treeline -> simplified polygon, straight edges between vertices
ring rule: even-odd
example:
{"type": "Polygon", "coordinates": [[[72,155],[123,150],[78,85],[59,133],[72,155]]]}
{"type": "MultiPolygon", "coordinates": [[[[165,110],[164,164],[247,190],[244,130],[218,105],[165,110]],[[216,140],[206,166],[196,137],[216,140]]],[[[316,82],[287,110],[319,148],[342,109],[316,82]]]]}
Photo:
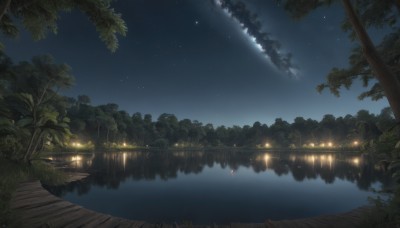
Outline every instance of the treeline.
{"type": "Polygon", "coordinates": [[[157,147],[249,147],[294,147],[349,146],[369,141],[376,138],[383,132],[394,126],[395,122],[390,108],[383,109],[379,115],[372,114],[365,110],[361,110],[355,115],[347,115],[343,117],[338,117],[328,114],[324,116],[321,121],[296,117],[292,124],[278,117],[272,125],[263,124],[257,121],[251,125],[226,127],[209,124],[204,124],[196,120],[184,119],[179,120],[175,115],[166,113],[162,114],[155,119],[149,114],[142,114],[138,112],[131,115],[125,111],[119,110],[117,104],[110,104],[95,106],[90,105],[90,97],[82,95],[76,99],[68,97],[69,105],[67,115],[71,120],[70,125],[71,131],[79,140],[97,142],[98,145],[108,145],[112,144],[157,147]]]}
{"type": "Polygon", "coordinates": [[[127,112],[119,109],[117,104],[109,104],[94,106],[90,104],[90,97],[83,95],[74,98],[70,98],[60,95],[58,91],[72,86],[74,81],[69,65],[55,63],[52,57],[47,55],[35,57],[30,61],[25,61],[15,64],[7,56],[0,52],[0,156],[27,162],[46,148],[52,150],[58,147],[62,150],[83,148],[115,148],[156,147],[160,148],[175,147],[288,147],[349,146],[355,141],[362,143],[377,138],[381,133],[395,126],[395,121],[389,108],[383,109],[379,115],[372,114],[365,110],[361,110],[355,116],[349,115],[337,118],[332,115],[326,115],[319,121],[299,117],[295,118],[293,124],[279,118],[270,126],[257,122],[241,127],[237,126],[229,127],[212,125],[186,119],[179,120],[174,114],[163,114],[155,119],[149,114],[135,113],[131,115],[127,112]]]}

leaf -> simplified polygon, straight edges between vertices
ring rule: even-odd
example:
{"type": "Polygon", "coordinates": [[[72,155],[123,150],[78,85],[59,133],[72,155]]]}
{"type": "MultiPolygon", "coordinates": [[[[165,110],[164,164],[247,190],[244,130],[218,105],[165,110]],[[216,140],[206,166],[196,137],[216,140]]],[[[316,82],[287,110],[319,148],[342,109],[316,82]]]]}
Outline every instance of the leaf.
{"type": "Polygon", "coordinates": [[[17,124],[19,127],[23,127],[24,128],[28,126],[33,125],[33,118],[31,117],[25,117],[27,118],[20,119],[17,123],[17,124]]]}
{"type": "Polygon", "coordinates": [[[389,166],[388,167],[389,170],[399,169],[400,167],[400,160],[396,160],[392,162],[391,162],[389,166]]]}

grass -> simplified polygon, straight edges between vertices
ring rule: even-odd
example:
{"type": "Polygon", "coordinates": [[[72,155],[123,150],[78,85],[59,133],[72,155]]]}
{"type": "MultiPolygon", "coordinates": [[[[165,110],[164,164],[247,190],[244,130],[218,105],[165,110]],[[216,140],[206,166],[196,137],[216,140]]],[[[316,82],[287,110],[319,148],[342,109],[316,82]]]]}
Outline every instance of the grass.
{"type": "Polygon", "coordinates": [[[381,198],[377,198],[371,199],[372,205],[371,211],[364,215],[364,219],[359,227],[366,228],[376,228],[374,227],[384,228],[399,227],[400,223],[400,188],[398,188],[389,198],[385,200],[381,198]]]}
{"type": "Polygon", "coordinates": [[[42,183],[53,185],[61,184],[66,181],[66,176],[61,172],[57,170],[52,166],[41,161],[36,161],[30,166],[26,164],[22,164],[18,163],[8,160],[0,158],[0,227],[8,227],[13,226],[18,227],[15,225],[18,220],[17,216],[14,214],[10,208],[10,201],[15,190],[18,184],[23,181],[38,179],[42,181],[42,183]]]}

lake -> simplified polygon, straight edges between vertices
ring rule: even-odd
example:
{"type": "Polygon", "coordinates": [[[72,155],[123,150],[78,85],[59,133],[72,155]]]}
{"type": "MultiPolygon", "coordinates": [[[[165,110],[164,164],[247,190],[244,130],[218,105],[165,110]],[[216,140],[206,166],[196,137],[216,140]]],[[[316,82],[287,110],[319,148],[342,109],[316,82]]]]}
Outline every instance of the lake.
{"type": "Polygon", "coordinates": [[[224,224],[232,222],[263,222],[267,219],[290,219],[344,212],[367,204],[369,196],[377,196],[370,189],[379,189],[389,182],[389,177],[357,153],[340,153],[268,152],[249,152],[237,150],[233,151],[173,151],[114,152],[52,156],[51,159],[68,161],[73,169],[88,170],[92,175],[84,182],[72,183],[65,187],[49,188],[52,193],[64,199],[92,210],[134,220],[143,220],[154,223],[159,222],[177,223],[190,222],[197,224],[224,224]]]}

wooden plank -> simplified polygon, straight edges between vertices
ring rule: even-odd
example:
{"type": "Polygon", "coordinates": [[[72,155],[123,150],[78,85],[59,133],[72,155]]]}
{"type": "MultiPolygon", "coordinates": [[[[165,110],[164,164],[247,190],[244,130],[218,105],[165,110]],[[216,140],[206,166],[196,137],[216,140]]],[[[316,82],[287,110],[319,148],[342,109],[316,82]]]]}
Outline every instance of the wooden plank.
{"type": "Polygon", "coordinates": [[[44,190],[41,186],[39,187],[27,187],[27,188],[23,190],[17,189],[15,192],[14,190],[14,195],[24,194],[28,194],[34,192],[40,192],[44,190]]]}
{"type": "Polygon", "coordinates": [[[75,220],[68,223],[65,227],[72,227],[70,228],[79,227],[84,227],[88,225],[85,225],[91,222],[103,218],[101,217],[105,217],[105,215],[93,212],[89,212],[85,211],[87,212],[82,212],[82,216],[81,216],[75,220]]]}
{"type": "Polygon", "coordinates": [[[118,226],[121,220],[120,218],[110,216],[111,219],[110,219],[105,222],[101,224],[101,227],[108,228],[114,228],[118,226]]]}
{"type": "Polygon", "coordinates": [[[16,192],[21,191],[29,191],[29,190],[41,187],[40,181],[34,181],[32,182],[26,182],[19,184],[17,190],[16,188],[16,192]]]}
{"type": "Polygon", "coordinates": [[[41,200],[40,199],[26,200],[17,202],[13,202],[11,205],[11,209],[20,209],[24,208],[28,210],[29,209],[45,205],[62,201],[61,199],[53,198],[50,198],[41,200]]]}
{"type": "Polygon", "coordinates": [[[60,201],[62,201],[62,199],[51,195],[49,193],[45,195],[37,195],[36,197],[17,199],[13,199],[11,202],[10,206],[12,207],[22,205],[30,204],[34,204],[35,202],[42,203],[60,201]]]}
{"type": "Polygon", "coordinates": [[[111,216],[106,215],[104,214],[100,214],[99,212],[100,217],[95,220],[90,221],[84,226],[87,227],[100,227],[102,223],[106,222],[111,216]]]}
{"type": "MultiPolygon", "coordinates": [[[[50,195],[46,192],[42,191],[33,191],[35,192],[31,192],[23,194],[19,194],[14,196],[14,199],[18,201],[23,200],[29,198],[37,198],[42,196],[46,196],[50,195]]],[[[53,197],[55,197],[54,195],[53,197]]]]}
{"type": "Polygon", "coordinates": [[[68,213],[69,213],[80,210],[76,207],[72,207],[61,211],[57,211],[57,213],[48,213],[44,214],[41,216],[32,216],[28,214],[22,215],[21,218],[22,219],[27,222],[30,223],[30,222],[34,223],[36,221],[46,222],[51,222],[59,218],[64,216],[68,213]]]}
{"type": "Polygon", "coordinates": [[[63,227],[65,226],[72,221],[74,221],[85,215],[86,214],[82,213],[82,208],[78,208],[75,210],[73,210],[64,215],[62,215],[55,217],[56,216],[49,217],[49,222],[51,222],[56,227],[63,227]]]}
{"type": "Polygon", "coordinates": [[[69,211],[78,209],[77,208],[77,206],[72,204],[68,204],[65,202],[61,201],[60,204],[61,205],[53,204],[48,205],[41,207],[33,209],[35,210],[30,210],[29,213],[25,213],[24,218],[30,219],[28,218],[42,217],[50,215],[54,216],[58,216],[58,215],[67,213],[69,211]],[[63,207],[59,207],[62,205],[64,205],[63,207]]]}

